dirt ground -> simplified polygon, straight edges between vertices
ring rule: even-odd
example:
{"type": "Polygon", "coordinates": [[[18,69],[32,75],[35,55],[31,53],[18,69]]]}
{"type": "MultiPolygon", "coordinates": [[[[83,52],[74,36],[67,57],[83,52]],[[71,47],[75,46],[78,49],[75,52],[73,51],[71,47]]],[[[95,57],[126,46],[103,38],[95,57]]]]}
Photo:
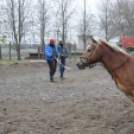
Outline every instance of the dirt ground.
{"type": "Polygon", "coordinates": [[[65,80],[60,80],[59,76],[59,72],[58,67],[55,76],[55,80],[58,82],[54,84],[49,82],[49,73],[48,67],[46,63],[30,63],[20,64],[4,65],[0,65],[0,134],[134,134],[134,104],[120,91],[116,87],[111,77],[103,67],[99,65],[97,65],[93,68],[80,71],[75,66],[76,62],[69,62],[68,60],[67,65],[73,69],[69,70],[65,70],[65,80]]]}

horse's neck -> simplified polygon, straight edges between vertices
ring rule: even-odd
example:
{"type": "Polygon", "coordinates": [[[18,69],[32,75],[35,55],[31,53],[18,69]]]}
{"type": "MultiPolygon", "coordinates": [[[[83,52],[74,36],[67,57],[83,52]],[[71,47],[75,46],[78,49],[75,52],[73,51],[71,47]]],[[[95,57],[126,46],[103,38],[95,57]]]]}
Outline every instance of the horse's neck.
{"type": "Polygon", "coordinates": [[[104,66],[109,69],[114,69],[115,68],[124,62],[126,59],[125,60],[126,56],[124,54],[120,53],[119,53],[115,51],[110,50],[110,48],[106,47],[105,49],[103,48],[101,55],[102,56],[101,61],[104,66]]]}

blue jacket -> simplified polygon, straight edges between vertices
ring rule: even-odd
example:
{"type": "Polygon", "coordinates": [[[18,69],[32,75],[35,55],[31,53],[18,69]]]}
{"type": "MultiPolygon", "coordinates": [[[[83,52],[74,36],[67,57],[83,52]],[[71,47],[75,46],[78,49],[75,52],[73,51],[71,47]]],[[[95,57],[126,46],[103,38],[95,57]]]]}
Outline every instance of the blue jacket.
{"type": "MultiPolygon", "coordinates": [[[[52,48],[50,44],[46,45],[44,50],[45,58],[47,61],[51,61],[52,63],[53,59],[51,56],[53,56],[52,53],[53,55],[52,51],[52,48]]],[[[57,47],[57,46],[54,46],[56,50],[56,59],[59,55],[59,53],[57,47]]]]}
{"type": "Polygon", "coordinates": [[[63,46],[62,48],[59,44],[58,48],[58,52],[59,50],[60,55],[65,55],[62,57],[66,58],[68,56],[68,52],[67,49],[63,46]]]}

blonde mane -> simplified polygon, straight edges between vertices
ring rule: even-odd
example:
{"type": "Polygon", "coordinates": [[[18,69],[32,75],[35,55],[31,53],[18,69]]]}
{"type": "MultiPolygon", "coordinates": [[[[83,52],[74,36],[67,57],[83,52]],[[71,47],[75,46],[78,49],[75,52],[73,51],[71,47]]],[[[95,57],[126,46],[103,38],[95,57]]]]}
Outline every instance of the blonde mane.
{"type": "Polygon", "coordinates": [[[126,51],[116,45],[112,45],[112,44],[103,39],[100,39],[99,42],[103,43],[103,44],[108,46],[108,47],[114,51],[122,53],[126,55],[127,55],[126,51]]]}

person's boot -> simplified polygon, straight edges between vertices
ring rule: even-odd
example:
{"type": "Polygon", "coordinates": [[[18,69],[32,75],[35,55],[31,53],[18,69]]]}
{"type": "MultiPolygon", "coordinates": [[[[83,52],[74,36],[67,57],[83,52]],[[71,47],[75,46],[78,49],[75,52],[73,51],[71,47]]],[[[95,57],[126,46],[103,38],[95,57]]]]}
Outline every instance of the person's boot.
{"type": "Polygon", "coordinates": [[[56,83],[56,80],[55,82],[53,77],[50,77],[50,81],[53,83],[56,83]]]}

